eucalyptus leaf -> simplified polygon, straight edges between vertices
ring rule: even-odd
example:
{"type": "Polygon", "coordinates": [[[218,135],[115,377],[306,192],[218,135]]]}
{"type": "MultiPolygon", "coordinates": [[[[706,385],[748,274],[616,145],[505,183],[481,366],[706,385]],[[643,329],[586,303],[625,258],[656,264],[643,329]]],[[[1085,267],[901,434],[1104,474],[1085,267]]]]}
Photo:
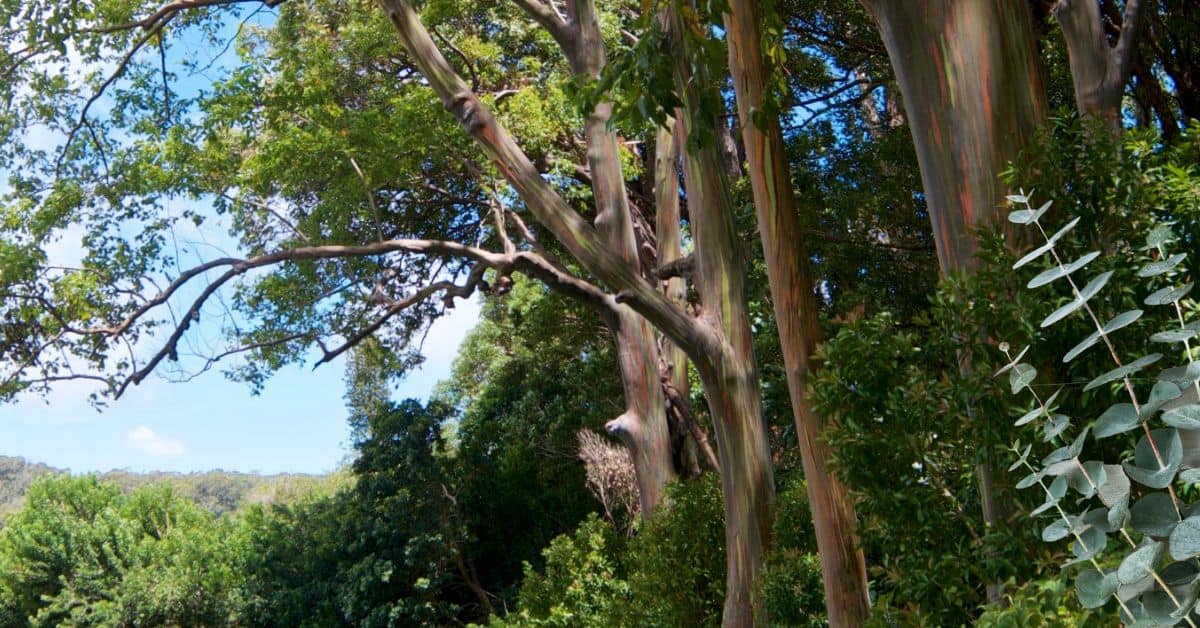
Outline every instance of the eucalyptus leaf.
{"type": "Polygon", "coordinates": [[[1040,405],[1030,410],[1020,417],[1014,424],[1014,426],[1022,426],[1031,422],[1044,412],[1044,407],[1040,405]]]}
{"type": "Polygon", "coordinates": [[[1031,365],[1027,363],[1021,363],[1014,366],[1010,373],[1010,384],[1013,395],[1018,393],[1036,378],[1036,369],[1031,365]]]}
{"type": "Polygon", "coordinates": [[[1083,462],[1081,470],[1077,465],[1075,470],[1069,476],[1070,487],[1085,498],[1089,498],[1095,494],[1098,486],[1103,485],[1106,479],[1104,465],[1098,461],[1083,462]]]}
{"type": "Polygon", "coordinates": [[[1130,510],[1130,525],[1136,530],[1153,537],[1167,537],[1179,522],[1179,517],[1172,498],[1168,494],[1160,492],[1151,492],[1143,497],[1133,504],[1130,510]]]}
{"type": "Polygon", "coordinates": [[[1138,413],[1132,404],[1126,403],[1118,403],[1110,407],[1098,418],[1094,428],[1095,438],[1100,439],[1129,431],[1140,425],[1138,413]]]}
{"type": "Polygon", "coordinates": [[[1153,387],[1149,397],[1146,402],[1142,405],[1140,414],[1142,419],[1146,420],[1152,417],[1163,404],[1178,398],[1182,395],[1178,386],[1171,382],[1167,381],[1157,381],[1153,387]]]}
{"type": "Polygon", "coordinates": [[[1131,484],[1122,467],[1119,465],[1105,464],[1105,481],[1099,485],[1098,494],[1102,502],[1111,509],[1121,502],[1129,499],[1131,484]]]}
{"type": "Polygon", "coordinates": [[[1049,238],[1047,242],[1026,254],[1012,266],[1013,270],[1020,268],[1037,259],[1052,249],[1057,241],[1059,240],[1079,223],[1080,219],[1077,217],[1060,229],[1053,235],[1049,238]]]}
{"type": "Polygon", "coordinates": [[[1131,363],[1122,366],[1107,372],[1094,379],[1085,386],[1084,390],[1087,391],[1111,382],[1117,380],[1121,379],[1144,368],[1149,365],[1154,363],[1161,359],[1162,355],[1155,353],[1140,358],[1131,363]]]}
{"type": "Polygon", "coordinates": [[[1118,584],[1115,573],[1104,574],[1092,568],[1081,570],[1076,579],[1076,592],[1081,605],[1086,609],[1102,607],[1116,592],[1118,584]]]}
{"type": "Polygon", "coordinates": [[[1136,309],[1123,312],[1117,315],[1107,322],[1102,328],[1105,334],[1109,334],[1125,327],[1138,320],[1144,314],[1144,310],[1136,309]]]}
{"type": "Polygon", "coordinates": [[[1064,519],[1061,518],[1056,520],[1043,529],[1041,536],[1044,542],[1055,542],[1067,537],[1071,534],[1071,525],[1064,519]]]}
{"type": "Polygon", "coordinates": [[[1042,474],[1034,472],[1036,473],[1031,473],[1021,479],[1015,486],[1019,491],[1035,485],[1042,476],[1042,474]]]}
{"type": "Polygon", "coordinates": [[[1195,330],[1181,329],[1171,329],[1153,334],[1150,338],[1150,342],[1163,343],[1182,343],[1196,337],[1197,333],[1195,330]]]}
{"type": "Polygon", "coordinates": [[[1190,282],[1179,286],[1171,286],[1158,290],[1147,297],[1144,301],[1145,304],[1150,306],[1172,304],[1188,295],[1194,284],[1190,282]]]}
{"type": "Polygon", "coordinates": [[[1058,476],[1051,483],[1048,488],[1049,493],[1055,500],[1061,500],[1066,494],[1069,482],[1066,476],[1058,476]]]}
{"type": "Polygon", "coordinates": [[[1169,549],[1171,557],[1176,561],[1188,560],[1200,554],[1200,516],[1190,516],[1177,524],[1169,537],[1169,549]]]}
{"type": "Polygon", "coordinates": [[[1107,536],[1101,529],[1094,527],[1089,527],[1076,533],[1076,538],[1071,545],[1072,551],[1078,561],[1087,560],[1097,555],[1105,549],[1107,542],[1107,536]]]}
{"type": "Polygon", "coordinates": [[[1052,441],[1064,432],[1070,425],[1070,419],[1066,415],[1060,414],[1055,414],[1044,424],[1043,433],[1043,441],[1048,442],[1052,441]]]}
{"type": "Polygon", "coordinates": [[[1181,482],[1188,484],[1195,484],[1200,483],[1200,468],[1194,468],[1181,471],[1177,479],[1181,482]]]}
{"type": "Polygon", "coordinates": [[[1088,349],[1098,343],[1101,337],[1098,331],[1092,333],[1066,353],[1063,358],[1063,362],[1067,363],[1080,355],[1088,349]]]}
{"type": "Polygon", "coordinates": [[[1144,278],[1155,276],[1168,272],[1174,268],[1187,257],[1185,253],[1177,253],[1165,259],[1149,263],[1138,271],[1138,276],[1144,278]]]}
{"type": "Polygon", "coordinates": [[[1023,356],[1029,351],[1030,347],[1026,346],[1008,363],[993,374],[993,377],[998,377],[1011,369],[1018,364],[1023,356]]]}
{"type": "Polygon", "coordinates": [[[1141,437],[1135,449],[1135,464],[1124,463],[1123,468],[1129,477],[1140,484],[1152,488],[1161,489],[1171,484],[1182,460],[1182,444],[1177,431],[1172,428],[1153,430],[1150,435],[1141,437]],[[1154,452],[1157,445],[1158,457],[1154,452]]]}
{"type": "Polygon", "coordinates": [[[1176,239],[1169,224],[1159,224],[1154,227],[1147,236],[1146,243],[1140,250],[1146,250],[1155,249],[1176,239]]]}
{"type": "Polygon", "coordinates": [[[1126,556],[1122,561],[1117,571],[1117,581],[1122,584],[1131,584],[1141,581],[1153,573],[1159,560],[1163,556],[1164,546],[1162,542],[1152,540],[1145,543],[1126,556]]]}
{"type": "Polygon", "coordinates": [[[1061,278],[1069,275],[1084,267],[1100,255],[1100,251],[1092,251],[1067,264],[1053,267],[1037,275],[1029,281],[1026,287],[1031,289],[1043,286],[1061,278]]]}
{"type": "Polygon", "coordinates": [[[1163,422],[1170,426],[1185,430],[1195,430],[1200,429],[1200,404],[1189,404],[1169,409],[1164,411],[1162,415],[1163,422]]]}

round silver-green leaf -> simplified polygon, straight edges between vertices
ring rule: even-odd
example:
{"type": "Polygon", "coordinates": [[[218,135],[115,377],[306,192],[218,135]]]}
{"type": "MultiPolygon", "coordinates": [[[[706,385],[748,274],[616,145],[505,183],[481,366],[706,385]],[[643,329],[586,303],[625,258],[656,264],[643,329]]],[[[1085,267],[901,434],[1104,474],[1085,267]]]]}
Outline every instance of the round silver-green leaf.
{"type": "Polygon", "coordinates": [[[1136,549],[1125,557],[1117,571],[1117,581],[1122,584],[1131,584],[1141,581],[1153,573],[1163,553],[1164,547],[1163,543],[1153,540],[1136,549]]]}

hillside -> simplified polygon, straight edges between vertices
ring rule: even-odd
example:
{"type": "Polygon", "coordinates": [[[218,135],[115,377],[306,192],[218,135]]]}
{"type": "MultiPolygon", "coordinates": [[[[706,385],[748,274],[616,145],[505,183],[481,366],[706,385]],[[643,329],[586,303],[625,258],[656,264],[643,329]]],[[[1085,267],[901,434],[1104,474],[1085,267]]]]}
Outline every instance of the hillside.
{"type": "MultiPolygon", "coordinates": [[[[300,474],[283,474],[265,475],[217,470],[199,473],[180,473],[160,472],[138,473],[122,470],[114,470],[97,475],[103,480],[117,484],[126,490],[153,483],[166,483],[172,485],[178,493],[217,515],[235,511],[244,506],[257,503],[266,504],[290,501],[312,494],[329,492],[350,481],[349,475],[339,472],[322,475],[300,474]]],[[[19,457],[0,456],[0,518],[19,509],[23,503],[25,490],[37,478],[47,474],[69,472],[40,463],[31,462],[19,457]]]]}

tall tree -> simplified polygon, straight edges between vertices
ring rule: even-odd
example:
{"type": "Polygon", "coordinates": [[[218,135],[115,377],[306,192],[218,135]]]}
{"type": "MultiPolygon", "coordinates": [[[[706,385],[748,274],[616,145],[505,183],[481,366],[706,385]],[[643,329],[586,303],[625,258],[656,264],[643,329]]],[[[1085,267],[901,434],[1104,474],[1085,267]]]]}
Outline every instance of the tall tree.
{"type": "MultiPolygon", "coordinates": [[[[878,25],[903,96],[906,115],[916,146],[926,203],[932,224],[941,270],[945,276],[974,270],[978,248],[977,230],[995,221],[1004,191],[997,174],[1019,154],[1045,115],[1046,99],[1028,2],[1021,0],[1003,0],[996,2],[939,0],[918,4],[893,0],[861,0],[878,25]]],[[[986,455],[978,467],[983,520],[991,527],[1001,519],[991,463],[986,455]]],[[[989,600],[999,600],[999,583],[989,584],[989,600]]],[[[972,357],[966,352],[961,359],[966,369],[972,357]]]]}
{"type": "MultiPolygon", "coordinates": [[[[9,82],[0,90],[17,115],[5,118],[3,153],[15,165],[1,242],[5,368],[1,392],[8,396],[68,379],[97,380],[116,396],[195,351],[189,329],[200,321],[221,320],[229,343],[201,360],[201,369],[236,353],[252,357],[239,374],[255,382],[282,363],[301,360],[316,346],[320,363],[332,361],[378,331],[400,366],[411,363],[411,346],[437,308],[482,289],[504,291],[517,271],[584,303],[639,337],[630,351],[636,406],[614,424],[636,445],[649,500],[670,475],[662,396],[650,324],[683,350],[698,369],[717,429],[729,527],[729,623],[749,623],[753,582],[769,537],[773,485],[742,281],[744,269],[725,179],[708,176],[725,168],[724,159],[711,151],[688,167],[699,315],[665,295],[637,260],[616,135],[607,127],[605,104],[588,112],[583,132],[589,165],[553,163],[536,118],[510,117],[535,152],[536,164],[492,111],[520,101],[522,85],[501,71],[523,66],[553,77],[553,62],[541,63],[546,41],[506,13],[504,28],[484,28],[437,2],[424,7],[432,16],[465,26],[466,33],[431,34],[407,0],[385,0],[380,4],[408,54],[398,54],[384,22],[362,2],[284,3],[270,35],[243,47],[249,62],[207,94],[174,93],[166,63],[169,27],[195,27],[218,42],[225,20],[257,2],[173,2],[159,5],[104,4],[96,10],[45,2],[7,9],[3,38],[9,82]],[[172,229],[212,213],[173,205],[178,197],[216,204],[219,212],[230,212],[246,253],[185,264],[194,252],[175,248],[172,229]],[[67,267],[44,251],[68,227],[85,231],[85,258],[67,267]],[[72,83],[57,72],[72,46],[102,79],[72,83]],[[23,134],[39,123],[62,132],[64,141],[49,152],[25,144],[23,134]],[[592,182],[592,202],[566,194],[563,173],[592,182]],[[490,53],[497,63],[475,62],[463,48],[490,53]],[[237,284],[230,315],[220,289],[237,284]],[[512,187],[495,190],[488,175],[497,175],[512,187]],[[461,71],[447,60],[440,48],[452,51],[461,71]],[[438,100],[453,117],[436,112],[438,100]],[[467,134],[448,128],[456,120],[467,134]]],[[[561,15],[553,4],[521,3],[568,54],[573,73],[587,79],[603,65],[593,4],[581,0],[561,15]]],[[[690,133],[713,127],[713,111],[690,111],[690,133]]]]}
{"type": "Polygon", "coordinates": [[[757,0],[733,0],[725,22],[730,61],[748,169],[786,373],[787,382],[803,464],[824,580],[827,612],[831,626],[861,626],[870,611],[865,561],[855,537],[854,505],[846,487],[828,471],[829,447],[822,439],[823,421],[809,402],[807,380],[812,355],[822,336],[800,220],[795,206],[794,193],[776,106],[770,106],[773,101],[762,49],[764,17],[757,0]]]}

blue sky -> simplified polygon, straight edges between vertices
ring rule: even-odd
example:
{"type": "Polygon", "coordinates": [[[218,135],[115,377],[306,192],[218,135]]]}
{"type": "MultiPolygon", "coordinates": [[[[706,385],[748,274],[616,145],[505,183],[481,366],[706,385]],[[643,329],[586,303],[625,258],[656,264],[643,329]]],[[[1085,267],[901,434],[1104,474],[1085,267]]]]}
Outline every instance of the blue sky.
{"type": "MultiPolygon", "coordinates": [[[[226,381],[218,370],[209,371],[189,383],[174,383],[153,376],[99,413],[86,402],[91,388],[86,384],[59,386],[44,400],[29,396],[15,405],[0,406],[0,455],[18,456],[79,472],[124,468],[132,470],[200,471],[220,468],[239,471],[320,473],[335,469],[348,453],[346,411],[344,404],[343,364],[339,361],[316,369],[288,367],[269,380],[260,397],[252,396],[247,385],[226,381]]],[[[459,344],[479,316],[476,301],[459,302],[455,310],[436,322],[425,343],[427,361],[394,391],[394,398],[425,398],[436,383],[447,376],[459,344]]]]}
{"type": "MultiPolygon", "coordinates": [[[[247,385],[227,381],[218,367],[187,383],[173,383],[154,375],[100,412],[87,403],[92,386],[83,382],[66,382],[45,398],[27,396],[14,405],[0,405],[0,455],[18,456],[78,472],[123,468],[133,470],[199,471],[217,469],[264,472],[325,472],[335,469],[348,453],[347,412],[344,405],[344,362],[339,360],[318,368],[288,367],[269,380],[260,396],[252,396],[247,385]]],[[[424,343],[427,361],[394,391],[394,398],[426,398],[436,383],[447,376],[461,340],[478,319],[478,304],[459,300],[457,308],[436,323],[424,343]]],[[[185,77],[173,86],[184,93],[205,88],[208,81],[237,63],[231,48],[213,58],[209,76],[185,77]]],[[[190,234],[196,255],[215,246],[232,252],[237,246],[215,220],[202,233],[190,234]]],[[[214,54],[193,35],[185,33],[169,47],[170,65],[185,57],[214,54]]],[[[48,255],[58,261],[79,260],[79,234],[68,230],[48,255]]],[[[28,137],[31,142],[53,146],[61,137],[28,137]]],[[[273,21],[271,13],[259,13],[251,21],[265,26],[273,21]]],[[[237,26],[232,20],[223,33],[231,38],[237,26]]],[[[102,98],[92,113],[100,116],[106,108],[102,98]]]]}

